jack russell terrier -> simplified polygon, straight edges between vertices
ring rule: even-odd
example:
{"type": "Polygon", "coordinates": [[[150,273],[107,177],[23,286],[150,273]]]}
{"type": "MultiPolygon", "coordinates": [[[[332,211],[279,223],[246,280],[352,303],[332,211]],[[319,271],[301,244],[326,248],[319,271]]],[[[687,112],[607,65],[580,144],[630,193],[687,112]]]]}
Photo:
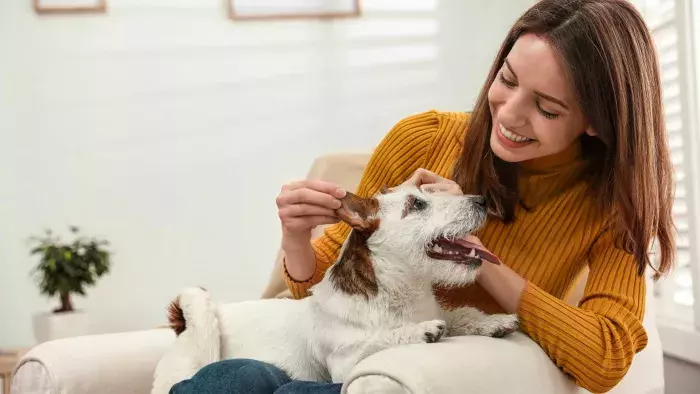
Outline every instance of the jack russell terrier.
{"type": "Polygon", "coordinates": [[[185,289],[169,306],[169,321],[177,335],[176,340],[159,362],[154,374],[152,394],[167,393],[174,384],[191,377],[201,368],[213,362],[233,358],[255,359],[275,365],[296,380],[343,382],[355,365],[366,357],[390,347],[439,341],[443,336],[477,335],[504,337],[519,328],[515,314],[488,315],[472,307],[444,310],[434,296],[433,285],[462,287],[474,282],[483,261],[498,264],[498,259],[480,246],[464,239],[482,225],[487,217],[484,197],[426,193],[412,185],[403,185],[365,199],[348,192],[336,214],[353,228],[341,249],[339,257],[320,283],[312,287],[309,296],[301,300],[271,299],[219,304],[212,301],[205,290],[195,287],[185,289]]]}

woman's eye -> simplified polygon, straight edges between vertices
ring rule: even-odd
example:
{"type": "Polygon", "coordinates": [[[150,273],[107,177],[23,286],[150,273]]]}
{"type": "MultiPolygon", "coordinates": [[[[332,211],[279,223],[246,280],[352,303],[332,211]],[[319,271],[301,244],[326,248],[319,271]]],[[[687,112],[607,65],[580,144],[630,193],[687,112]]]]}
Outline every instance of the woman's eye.
{"type": "Polygon", "coordinates": [[[498,75],[500,81],[506,86],[510,88],[512,88],[516,86],[516,83],[508,80],[504,77],[503,72],[500,72],[498,75]]]}
{"type": "Polygon", "coordinates": [[[415,198],[414,202],[413,200],[412,206],[413,210],[419,211],[425,209],[427,206],[427,202],[418,198],[415,198]]]}
{"type": "MultiPolygon", "coordinates": [[[[552,120],[558,118],[559,114],[552,113],[545,110],[541,107],[539,101],[536,103],[538,112],[543,116],[548,119],[552,120]]],[[[499,80],[507,87],[512,89],[518,85],[516,83],[506,79],[502,71],[498,75],[499,80]]]]}
{"type": "Polygon", "coordinates": [[[560,115],[552,113],[545,110],[541,107],[539,102],[537,102],[537,109],[539,113],[543,116],[548,119],[555,119],[560,115]]]}

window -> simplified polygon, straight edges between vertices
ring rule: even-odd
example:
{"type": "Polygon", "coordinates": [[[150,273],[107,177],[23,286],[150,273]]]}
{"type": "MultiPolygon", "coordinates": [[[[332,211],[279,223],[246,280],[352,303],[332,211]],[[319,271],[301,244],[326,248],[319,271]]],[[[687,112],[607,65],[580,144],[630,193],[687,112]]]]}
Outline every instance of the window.
{"type": "Polygon", "coordinates": [[[674,270],[669,277],[658,282],[653,290],[657,301],[656,307],[664,350],[677,356],[699,362],[700,338],[697,333],[700,326],[700,290],[698,233],[699,215],[697,171],[698,146],[695,92],[698,88],[694,66],[696,62],[693,45],[698,42],[693,31],[698,29],[691,19],[691,0],[633,0],[647,22],[656,44],[661,69],[663,101],[665,110],[667,130],[676,180],[673,214],[677,229],[677,257],[674,270]]]}

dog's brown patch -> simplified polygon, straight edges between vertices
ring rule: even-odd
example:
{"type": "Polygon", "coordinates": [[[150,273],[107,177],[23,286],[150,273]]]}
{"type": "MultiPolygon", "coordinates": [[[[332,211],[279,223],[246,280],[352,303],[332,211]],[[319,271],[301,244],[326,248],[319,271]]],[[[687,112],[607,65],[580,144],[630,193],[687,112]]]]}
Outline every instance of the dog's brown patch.
{"type": "Polygon", "coordinates": [[[167,308],[169,325],[172,330],[176,333],[176,336],[179,336],[186,328],[186,323],[183,311],[180,305],[179,297],[171,302],[167,308]]]}
{"type": "Polygon", "coordinates": [[[342,205],[336,212],[342,220],[350,225],[353,229],[350,234],[345,248],[330,273],[330,279],[335,289],[350,295],[360,295],[366,298],[378,294],[378,285],[376,275],[373,268],[367,243],[368,239],[379,226],[379,220],[373,217],[378,211],[380,202],[375,198],[363,198],[348,192],[345,197],[341,199],[342,205]]]}
{"type": "Polygon", "coordinates": [[[416,199],[416,197],[412,195],[409,195],[406,200],[402,213],[401,217],[402,219],[406,217],[409,214],[416,199]]]}
{"type": "Polygon", "coordinates": [[[360,295],[368,299],[378,293],[378,284],[375,272],[370,257],[370,252],[367,246],[367,238],[370,236],[366,233],[357,231],[352,231],[349,237],[347,246],[330,273],[330,280],[336,290],[343,292],[349,295],[360,295]]]}

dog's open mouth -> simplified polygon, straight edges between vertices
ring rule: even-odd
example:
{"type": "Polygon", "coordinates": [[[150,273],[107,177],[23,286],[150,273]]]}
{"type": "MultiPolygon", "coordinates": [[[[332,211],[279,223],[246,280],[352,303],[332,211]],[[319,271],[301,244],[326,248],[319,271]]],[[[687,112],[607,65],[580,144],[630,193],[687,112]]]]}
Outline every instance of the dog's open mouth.
{"type": "Polygon", "coordinates": [[[477,260],[486,261],[495,264],[500,264],[500,260],[490,252],[479,245],[463,239],[458,239],[452,240],[445,238],[439,238],[430,243],[427,248],[426,252],[429,257],[440,260],[447,260],[459,263],[468,263],[477,260]]]}

